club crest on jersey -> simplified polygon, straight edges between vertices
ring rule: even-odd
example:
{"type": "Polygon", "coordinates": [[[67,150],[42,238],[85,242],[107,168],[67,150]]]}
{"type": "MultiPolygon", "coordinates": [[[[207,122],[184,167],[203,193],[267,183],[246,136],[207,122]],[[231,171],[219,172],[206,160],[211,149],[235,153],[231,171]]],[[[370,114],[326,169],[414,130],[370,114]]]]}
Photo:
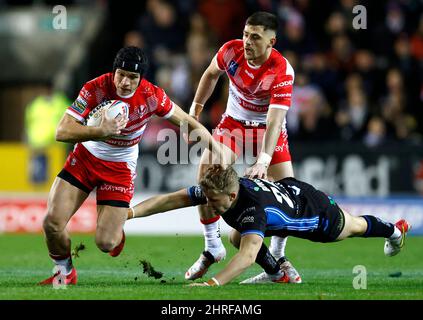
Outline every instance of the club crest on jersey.
{"type": "Polygon", "coordinates": [[[146,113],[147,109],[147,106],[145,105],[140,105],[139,107],[138,105],[137,112],[140,116],[141,115],[145,113],[146,113]]]}
{"type": "Polygon", "coordinates": [[[238,69],[239,65],[233,60],[231,60],[229,64],[228,70],[227,70],[230,75],[234,76],[237,69],[238,69]]]}

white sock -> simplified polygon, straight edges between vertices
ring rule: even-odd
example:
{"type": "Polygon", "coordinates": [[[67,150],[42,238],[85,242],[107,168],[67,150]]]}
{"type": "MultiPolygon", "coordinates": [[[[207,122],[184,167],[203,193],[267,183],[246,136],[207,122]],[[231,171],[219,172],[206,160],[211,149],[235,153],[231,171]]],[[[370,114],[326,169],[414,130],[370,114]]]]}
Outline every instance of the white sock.
{"type": "Polygon", "coordinates": [[[209,251],[214,257],[216,255],[221,251],[221,247],[223,247],[223,245],[220,234],[220,227],[219,220],[216,221],[208,224],[203,224],[203,232],[205,239],[205,251],[209,251]]]}
{"type": "Polygon", "coordinates": [[[277,260],[285,256],[285,250],[287,239],[287,237],[272,236],[271,239],[271,241],[269,249],[271,253],[275,258],[277,260]]]}
{"type": "Polygon", "coordinates": [[[393,234],[389,237],[390,240],[394,240],[399,238],[402,234],[401,230],[395,226],[394,225],[394,230],[393,234]]]}
{"type": "Polygon", "coordinates": [[[56,265],[64,268],[66,273],[66,275],[70,274],[70,271],[71,273],[73,267],[72,262],[71,256],[67,258],[62,260],[58,260],[54,259],[53,260],[56,265]]]}

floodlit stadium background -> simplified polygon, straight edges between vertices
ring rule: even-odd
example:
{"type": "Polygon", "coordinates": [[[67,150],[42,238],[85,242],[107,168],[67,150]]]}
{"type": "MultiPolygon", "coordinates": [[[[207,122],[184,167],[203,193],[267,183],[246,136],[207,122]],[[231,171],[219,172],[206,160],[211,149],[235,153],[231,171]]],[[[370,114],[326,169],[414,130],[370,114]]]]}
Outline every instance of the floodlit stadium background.
{"type": "MultiPolygon", "coordinates": [[[[245,19],[252,13],[259,10],[271,11],[279,17],[280,25],[276,47],[291,63],[296,73],[292,106],[287,118],[289,139],[296,176],[335,196],[339,203],[353,213],[378,215],[392,222],[403,216],[413,224],[413,234],[423,234],[423,107],[423,25],[422,4],[419,0],[385,1],[324,0],[260,1],[221,0],[137,1],[125,5],[120,1],[62,1],[60,6],[54,1],[0,1],[0,232],[40,232],[49,188],[72,146],[54,142],[54,130],[65,109],[75,99],[84,82],[111,70],[113,59],[120,46],[137,45],[147,50],[151,64],[146,78],[166,90],[171,99],[188,111],[200,77],[218,48],[228,40],[241,37],[245,19]],[[353,21],[364,12],[359,22],[364,29],[355,29],[353,21]]],[[[162,165],[157,161],[158,131],[171,127],[162,119],[155,119],[150,125],[141,143],[134,203],[154,194],[176,190],[194,184],[197,165],[192,163],[162,165]]],[[[128,222],[125,228],[129,233],[202,233],[195,207],[173,213],[128,222]]],[[[216,126],[225,108],[227,96],[227,78],[223,75],[200,120],[211,130],[216,126]]],[[[90,198],[74,217],[69,226],[71,232],[94,232],[96,219],[95,199],[90,198]]],[[[244,166],[236,167],[242,173],[244,166]]]]}

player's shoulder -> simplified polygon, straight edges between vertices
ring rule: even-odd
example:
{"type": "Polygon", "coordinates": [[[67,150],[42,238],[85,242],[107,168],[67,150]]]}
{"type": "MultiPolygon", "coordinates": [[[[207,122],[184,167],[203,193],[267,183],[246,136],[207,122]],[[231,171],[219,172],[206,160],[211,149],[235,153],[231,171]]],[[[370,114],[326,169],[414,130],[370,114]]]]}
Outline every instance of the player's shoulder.
{"type": "Polygon", "coordinates": [[[284,76],[289,75],[293,77],[294,77],[294,73],[295,73],[293,68],[286,57],[285,57],[277,50],[273,48],[272,47],[272,52],[270,58],[270,65],[269,67],[274,70],[279,75],[284,76]]]}
{"type": "Polygon", "coordinates": [[[137,94],[146,95],[144,96],[149,96],[157,94],[159,91],[163,91],[163,89],[144,78],[143,78],[140,83],[137,92],[137,94]]]}
{"type": "Polygon", "coordinates": [[[225,43],[221,46],[221,50],[227,50],[232,49],[236,50],[243,49],[243,41],[240,39],[233,39],[235,40],[231,40],[225,43]]]}
{"type": "Polygon", "coordinates": [[[113,74],[114,73],[110,72],[101,75],[93,79],[86,82],[86,86],[93,87],[100,87],[100,88],[109,86],[112,81],[113,83],[113,74]]]}

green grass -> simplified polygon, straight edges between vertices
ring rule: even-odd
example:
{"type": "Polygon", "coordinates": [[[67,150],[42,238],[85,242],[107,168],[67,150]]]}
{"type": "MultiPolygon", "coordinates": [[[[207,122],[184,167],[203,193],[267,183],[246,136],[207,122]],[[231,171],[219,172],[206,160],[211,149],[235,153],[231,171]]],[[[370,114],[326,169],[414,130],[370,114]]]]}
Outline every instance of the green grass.
{"type": "MultiPolygon", "coordinates": [[[[383,256],[383,239],[348,239],[342,242],[329,244],[314,243],[304,240],[290,237],[288,241],[287,255],[301,274],[303,281],[302,285],[289,284],[239,285],[238,282],[261,271],[258,266],[253,266],[237,279],[227,285],[220,287],[187,287],[188,282],[184,280],[184,273],[201,252],[203,244],[203,237],[167,236],[128,236],[124,252],[117,258],[113,258],[101,252],[96,248],[93,235],[72,235],[73,247],[81,242],[87,247],[74,262],[79,274],[79,282],[77,286],[71,286],[63,290],[37,286],[37,282],[49,276],[53,266],[48,256],[42,235],[0,235],[0,299],[24,300],[31,299],[77,299],[82,300],[99,299],[186,300],[239,300],[338,299],[359,300],[378,299],[423,299],[423,237],[408,237],[405,249],[397,256],[390,258],[383,256]],[[367,290],[355,290],[352,284],[354,276],[353,269],[357,265],[364,265],[367,271],[367,290]],[[143,271],[139,263],[141,259],[148,260],[156,270],[165,273],[162,279],[149,278],[143,271]],[[389,277],[394,272],[402,272],[401,277],[389,277]]],[[[212,267],[206,277],[206,280],[225,266],[235,251],[224,238],[228,254],[227,260],[212,267]]]]}

